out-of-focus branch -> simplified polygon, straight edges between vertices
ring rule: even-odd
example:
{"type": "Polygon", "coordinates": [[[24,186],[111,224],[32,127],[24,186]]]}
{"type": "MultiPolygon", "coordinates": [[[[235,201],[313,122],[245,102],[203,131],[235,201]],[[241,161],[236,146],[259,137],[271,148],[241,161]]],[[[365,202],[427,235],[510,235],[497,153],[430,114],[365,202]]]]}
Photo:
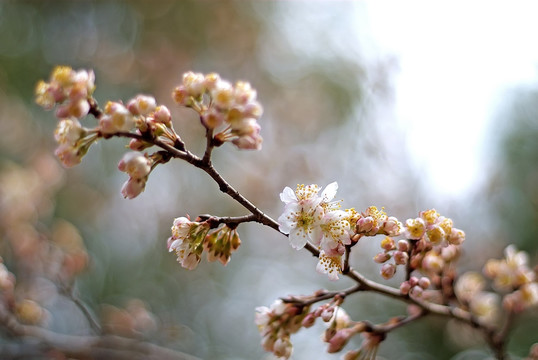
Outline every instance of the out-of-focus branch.
{"type": "Polygon", "coordinates": [[[18,322],[15,317],[2,308],[0,312],[0,326],[4,327],[8,333],[26,339],[20,347],[14,346],[0,348],[0,358],[16,358],[28,354],[27,342],[34,351],[42,356],[45,351],[58,351],[70,358],[79,359],[110,359],[141,360],[145,359],[154,360],[201,360],[200,358],[181,352],[169,349],[140,340],[111,335],[96,336],[70,335],[57,333],[37,326],[25,325],[18,322]],[[29,338],[37,339],[39,343],[32,342],[29,338]]]}
{"type": "Polygon", "coordinates": [[[83,301],[75,294],[74,283],[61,287],[63,295],[69,298],[79,309],[84,315],[93,331],[97,334],[101,334],[101,327],[91,312],[83,301]]]}

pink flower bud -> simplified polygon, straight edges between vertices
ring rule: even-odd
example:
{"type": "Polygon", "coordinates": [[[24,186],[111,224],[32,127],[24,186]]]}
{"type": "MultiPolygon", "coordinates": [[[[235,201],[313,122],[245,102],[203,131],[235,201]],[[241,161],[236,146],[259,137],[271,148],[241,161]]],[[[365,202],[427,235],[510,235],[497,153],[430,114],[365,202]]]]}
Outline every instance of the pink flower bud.
{"type": "Polygon", "coordinates": [[[397,246],[398,250],[404,252],[408,252],[409,250],[409,242],[406,240],[399,240],[397,246]]]}
{"type": "Polygon", "coordinates": [[[329,343],[327,350],[328,353],[333,353],[341,351],[342,349],[347,343],[352,336],[356,334],[353,328],[346,328],[336,332],[336,334],[330,338],[329,343]]]}
{"type": "Polygon", "coordinates": [[[374,257],[374,261],[377,263],[383,263],[387,261],[391,258],[391,255],[383,252],[384,253],[379,253],[374,257]]]}
{"type": "Polygon", "coordinates": [[[369,216],[365,217],[361,217],[357,222],[356,227],[356,232],[359,233],[369,233],[373,231],[374,230],[377,232],[374,228],[375,226],[375,221],[373,217],[369,216]]]}
{"type": "Polygon", "coordinates": [[[302,326],[306,328],[308,328],[314,325],[316,318],[317,317],[313,314],[315,313],[308,313],[302,321],[302,326]]]}
{"type": "Polygon", "coordinates": [[[436,254],[432,252],[428,252],[425,256],[422,261],[422,267],[427,271],[435,273],[440,273],[442,269],[444,266],[444,262],[442,258],[436,254]]]}
{"type": "Polygon", "coordinates": [[[130,179],[126,182],[125,182],[121,190],[121,192],[124,197],[125,198],[132,199],[138,196],[140,193],[144,191],[146,182],[144,179],[140,179],[128,178],[130,179]]]}
{"type": "Polygon", "coordinates": [[[405,281],[401,283],[400,287],[400,291],[402,295],[407,295],[409,292],[411,288],[411,286],[409,282],[407,281],[405,281]]]}
{"type": "Polygon", "coordinates": [[[143,155],[142,153],[136,152],[127,152],[123,157],[118,164],[118,168],[119,170],[127,173],[131,177],[135,179],[141,179],[146,177],[150,173],[151,169],[151,160],[143,155]]]}
{"type": "Polygon", "coordinates": [[[79,152],[79,149],[69,144],[65,143],[60,145],[55,149],[55,154],[60,160],[64,166],[68,168],[77,165],[81,162],[82,158],[79,152]]]}
{"type": "Polygon", "coordinates": [[[396,266],[393,264],[384,264],[381,269],[381,275],[387,280],[393,277],[396,271],[396,266]]]}
{"type": "Polygon", "coordinates": [[[407,252],[397,251],[394,254],[394,259],[396,264],[399,265],[403,265],[407,264],[409,257],[409,256],[407,252]]]}
{"type": "Polygon", "coordinates": [[[326,322],[330,321],[334,314],[334,306],[330,306],[322,311],[321,316],[322,320],[325,322],[326,322]]]}
{"type": "Polygon", "coordinates": [[[426,289],[431,285],[431,282],[429,278],[425,277],[421,277],[419,281],[418,282],[418,286],[425,290],[426,289]]]}
{"type": "Polygon", "coordinates": [[[424,290],[420,286],[416,286],[412,288],[411,289],[409,293],[409,294],[411,297],[418,298],[422,296],[424,290]]]}
{"type": "Polygon", "coordinates": [[[158,106],[157,106],[154,112],[154,121],[160,123],[161,123],[168,127],[171,127],[171,115],[170,111],[166,106],[162,105],[158,106]]]}
{"type": "Polygon", "coordinates": [[[398,219],[392,216],[387,218],[387,219],[383,224],[383,231],[389,236],[396,236],[400,235],[401,230],[402,226],[398,219]]]}

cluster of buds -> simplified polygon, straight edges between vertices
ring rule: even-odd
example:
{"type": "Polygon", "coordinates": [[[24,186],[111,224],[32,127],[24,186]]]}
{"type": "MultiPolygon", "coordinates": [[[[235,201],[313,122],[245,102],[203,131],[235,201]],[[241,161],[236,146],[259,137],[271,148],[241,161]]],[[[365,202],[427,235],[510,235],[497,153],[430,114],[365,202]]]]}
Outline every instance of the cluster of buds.
{"type": "Polygon", "coordinates": [[[69,67],[65,66],[57,66],[52,72],[49,83],[42,81],[38,82],[35,90],[37,103],[44,108],[49,110],[59,103],[60,105],[55,113],[58,118],[81,118],[87,115],[90,109],[90,102],[91,96],[95,88],[95,77],[93,71],[89,71],[84,70],[76,71],[69,67]]]}
{"type": "Polygon", "coordinates": [[[431,282],[428,277],[424,277],[418,278],[412,275],[409,279],[401,283],[400,288],[400,292],[404,295],[408,295],[408,294],[412,297],[421,297],[424,291],[430,287],[431,282]]]}
{"type": "Polygon", "coordinates": [[[410,257],[410,264],[412,269],[419,269],[425,273],[435,277],[442,272],[446,265],[454,261],[459,255],[461,245],[465,239],[465,235],[463,231],[453,227],[453,220],[440,215],[435,209],[419,212],[419,217],[412,219],[408,219],[405,224],[403,235],[414,244],[410,257]]]}
{"type": "Polygon", "coordinates": [[[149,173],[151,172],[153,163],[152,159],[139,152],[128,152],[123,156],[118,165],[118,169],[123,172],[125,172],[129,175],[129,179],[123,185],[121,192],[124,197],[131,199],[139,195],[145,188],[149,173]]]}
{"type": "Polygon", "coordinates": [[[407,265],[409,258],[409,242],[406,240],[399,240],[397,244],[392,237],[386,236],[381,242],[381,247],[383,251],[379,253],[374,257],[374,261],[381,264],[384,264],[381,269],[381,275],[386,279],[392,278],[396,272],[397,265],[407,265]],[[391,259],[395,261],[392,263],[387,262],[391,259]]]}
{"type": "Polygon", "coordinates": [[[332,202],[338,187],[338,183],[332,182],[319,195],[321,188],[317,185],[297,185],[295,192],[287,186],[280,195],[281,200],[285,203],[284,213],[278,219],[280,232],[288,234],[291,246],[298,250],[304,247],[308,241],[317,246],[320,250],[319,261],[316,268],[318,272],[327,273],[330,280],[338,280],[338,274],[342,272],[342,256],[345,252],[345,246],[351,244],[352,229],[351,224],[356,221],[357,213],[352,209],[341,210],[341,201],[332,202]]]}
{"type": "MultiPolygon", "coordinates": [[[[127,108],[133,116],[137,129],[135,134],[148,136],[151,138],[159,137],[173,146],[177,143],[179,137],[174,130],[171,119],[171,114],[168,108],[163,105],[156,105],[156,101],[153,97],[145,95],[139,95],[127,102],[127,108]]],[[[153,145],[141,139],[132,139],[129,146],[132,150],[140,151],[153,145]]]]}
{"type": "Polygon", "coordinates": [[[483,271],[485,275],[493,280],[493,286],[497,291],[510,292],[503,297],[503,305],[507,310],[515,312],[520,312],[530,307],[538,304],[538,283],[536,280],[536,273],[528,267],[528,254],[522,251],[518,251],[512,244],[505,249],[505,258],[499,260],[490,258],[484,267],[483,271]]]}
{"type": "Polygon", "coordinates": [[[287,359],[291,356],[293,348],[290,340],[290,336],[298,331],[302,326],[303,321],[308,312],[308,307],[299,306],[291,303],[286,303],[279,299],[274,302],[270,307],[262,306],[256,308],[255,322],[262,337],[262,345],[265,350],[272,353],[279,358],[287,359]]]}
{"type": "Polygon", "coordinates": [[[168,248],[170,252],[174,251],[176,253],[178,262],[185,268],[192,270],[200,263],[204,249],[207,253],[208,261],[220,261],[224,266],[230,261],[231,255],[240,246],[241,242],[236,229],[226,225],[217,229],[210,233],[211,227],[210,223],[207,221],[200,222],[192,221],[187,217],[180,217],[175,219],[171,229],[172,235],[168,240],[168,248]]]}
{"type": "Polygon", "coordinates": [[[173,90],[173,98],[178,104],[192,108],[199,113],[203,125],[209,130],[214,131],[220,128],[225,128],[213,136],[213,143],[218,146],[226,142],[231,142],[240,149],[253,149],[257,150],[261,149],[262,139],[260,132],[260,127],[257,121],[262,115],[262,107],[256,99],[257,93],[248,82],[238,81],[233,85],[229,82],[221,79],[218,74],[212,73],[206,75],[199,73],[188,72],[183,75],[182,84],[173,90]]]}
{"type": "Polygon", "coordinates": [[[392,216],[387,216],[383,209],[379,210],[374,206],[370,206],[367,210],[360,215],[356,222],[355,232],[358,236],[355,237],[356,240],[363,236],[373,236],[381,234],[394,237],[400,235],[402,226],[398,219],[392,216]]]}
{"type": "Polygon", "coordinates": [[[207,236],[204,242],[204,249],[207,253],[208,261],[212,262],[218,260],[224,265],[227,265],[231,258],[231,254],[240,246],[241,242],[236,229],[228,226],[223,226],[207,236]]]}
{"type": "MultiPolygon", "coordinates": [[[[132,150],[139,151],[151,146],[151,142],[146,142],[143,138],[153,139],[158,137],[173,146],[177,145],[180,141],[172,126],[170,111],[163,105],[157,105],[153,97],[145,95],[139,95],[129,100],[126,106],[121,102],[108,101],[102,113],[91,96],[95,88],[93,72],[88,72],[84,70],[77,71],[65,66],[61,66],[54,69],[50,83],[39,82],[36,89],[36,102],[46,109],[50,109],[59,104],[56,115],[60,119],[54,134],[58,145],[55,153],[65,167],[71,167],[80,163],[92,144],[100,138],[106,138],[122,132],[131,132],[134,128],[138,137],[131,140],[129,145],[132,150]],[[79,120],[90,112],[98,117],[99,123],[97,127],[89,129],[82,126],[79,120]]],[[[125,154],[119,165],[119,170],[127,172],[130,176],[129,181],[122,187],[122,194],[127,198],[133,198],[140,194],[144,189],[151,166],[157,165],[158,161],[150,161],[151,157],[160,157],[158,155],[147,157],[137,153],[125,154]]]]}

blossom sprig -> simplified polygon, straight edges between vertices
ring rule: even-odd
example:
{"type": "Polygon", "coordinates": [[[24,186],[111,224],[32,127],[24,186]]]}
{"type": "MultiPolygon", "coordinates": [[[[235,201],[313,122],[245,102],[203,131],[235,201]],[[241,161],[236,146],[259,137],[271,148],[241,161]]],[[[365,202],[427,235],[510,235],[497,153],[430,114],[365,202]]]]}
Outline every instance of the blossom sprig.
{"type": "Polygon", "coordinates": [[[226,266],[230,260],[232,253],[238,249],[241,243],[237,230],[237,224],[229,224],[219,227],[218,218],[201,216],[192,222],[188,216],[176,218],[171,229],[172,235],[168,240],[168,250],[176,253],[178,262],[185,268],[192,270],[197,267],[205,250],[209,262],[217,260],[226,266]]]}
{"type": "Polygon", "coordinates": [[[257,122],[262,114],[263,110],[260,104],[256,99],[257,93],[248,82],[238,81],[233,85],[229,82],[220,78],[216,73],[205,74],[190,72],[183,74],[182,84],[175,88],[172,95],[176,103],[193,109],[199,114],[202,124],[211,132],[213,145],[219,146],[226,142],[230,142],[240,149],[250,149],[257,150],[261,149],[263,139],[260,134],[260,126],[257,122]]]}
{"type": "Polygon", "coordinates": [[[272,353],[279,358],[287,359],[291,356],[293,348],[289,337],[301,329],[303,320],[308,313],[308,307],[299,306],[292,303],[286,303],[279,299],[274,302],[270,307],[262,306],[256,308],[255,322],[262,337],[262,345],[265,350],[272,353]]]}

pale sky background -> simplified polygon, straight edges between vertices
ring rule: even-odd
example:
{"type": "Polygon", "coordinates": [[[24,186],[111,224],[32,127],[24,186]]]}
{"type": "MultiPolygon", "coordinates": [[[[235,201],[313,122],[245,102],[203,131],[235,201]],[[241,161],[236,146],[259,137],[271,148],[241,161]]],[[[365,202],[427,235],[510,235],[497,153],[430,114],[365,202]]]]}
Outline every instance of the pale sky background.
{"type": "Polygon", "coordinates": [[[538,65],[538,48],[537,44],[538,24],[538,2],[532,1],[455,1],[441,3],[428,1],[366,1],[367,25],[359,25],[359,31],[370,30],[372,55],[394,54],[397,58],[399,69],[394,80],[395,96],[394,113],[397,121],[406,131],[407,141],[414,165],[425,174],[437,191],[448,196],[461,196],[477,187],[484,179],[489,160],[486,135],[487,129],[502,103],[503,92],[518,84],[536,82],[538,65]],[[457,164],[459,171],[447,171],[447,164],[457,164]]]}

